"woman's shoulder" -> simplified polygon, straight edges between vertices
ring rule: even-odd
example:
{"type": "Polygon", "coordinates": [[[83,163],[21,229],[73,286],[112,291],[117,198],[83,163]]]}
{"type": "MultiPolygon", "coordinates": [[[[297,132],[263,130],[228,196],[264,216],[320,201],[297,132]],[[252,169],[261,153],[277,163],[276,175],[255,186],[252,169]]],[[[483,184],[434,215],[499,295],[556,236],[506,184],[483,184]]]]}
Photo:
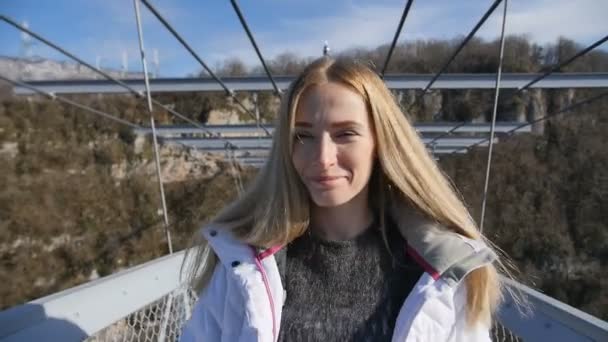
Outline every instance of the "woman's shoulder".
{"type": "Polygon", "coordinates": [[[407,242],[407,252],[413,258],[436,280],[442,278],[452,285],[458,283],[469,273],[475,269],[492,263],[497,257],[493,250],[487,246],[483,240],[472,239],[456,232],[450,230],[433,221],[418,215],[409,215],[408,217],[394,220],[398,229],[407,242]]]}
{"type": "Polygon", "coordinates": [[[223,225],[215,223],[211,223],[200,226],[199,231],[200,237],[204,239],[213,252],[215,253],[222,264],[226,264],[229,267],[236,262],[241,262],[247,260],[252,259],[252,247],[236,238],[232,232],[223,225]]]}

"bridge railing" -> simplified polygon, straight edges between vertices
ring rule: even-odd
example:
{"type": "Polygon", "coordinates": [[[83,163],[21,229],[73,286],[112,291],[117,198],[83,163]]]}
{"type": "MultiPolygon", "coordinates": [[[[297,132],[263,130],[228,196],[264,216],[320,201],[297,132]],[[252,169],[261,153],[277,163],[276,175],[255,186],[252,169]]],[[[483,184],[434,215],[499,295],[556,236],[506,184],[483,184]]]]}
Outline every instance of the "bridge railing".
{"type": "MultiPolygon", "coordinates": [[[[110,80],[46,80],[27,82],[45,91],[57,94],[123,93],[128,92],[125,88],[110,80]]],[[[602,72],[590,73],[555,73],[547,76],[529,88],[603,88],[608,87],[608,73],[602,72]]],[[[211,92],[224,91],[223,87],[212,78],[200,78],[167,78],[150,80],[150,88],[153,93],[168,92],[211,92]]],[[[472,74],[442,74],[433,85],[433,89],[494,89],[496,78],[494,73],[483,74],[476,73],[472,74]]],[[[225,86],[235,91],[273,91],[273,86],[266,76],[247,76],[245,77],[221,77],[225,86]]],[[[428,84],[435,74],[396,74],[394,75],[385,75],[384,79],[389,89],[424,89],[428,84]]],[[[500,85],[501,89],[519,89],[542,74],[532,73],[503,73],[500,85]]],[[[138,92],[145,91],[143,79],[124,79],[120,80],[138,92]]],[[[274,76],[279,89],[286,89],[296,76],[274,76]]],[[[18,86],[14,92],[19,95],[33,95],[33,90],[18,86]]]]}
{"type": "MultiPolygon", "coordinates": [[[[32,341],[47,340],[49,336],[62,341],[80,341],[84,339],[91,341],[172,341],[176,339],[189,314],[197,296],[180,281],[179,271],[185,252],[178,252],[85,284],[50,295],[10,309],[0,312],[0,341],[32,341]]],[[[532,305],[532,313],[527,316],[521,316],[512,297],[508,295],[498,314],[498,320],[493,330],[493,338],[498,341],[608,341],[608,323],[514,281],[506,280],[508,286],[520,291],[532,305]]]]}
{"type": "Polygon", "coordinates": [[[508,286],[521,292],[531,305],[532,311],[528,317],[522,317],[512,296],[508,292],[505,301],[498,313],[498,319],[500,323],[525,341],[608,341],[608,323],[524,285],[509,279],[504,279],[508,286]]]}

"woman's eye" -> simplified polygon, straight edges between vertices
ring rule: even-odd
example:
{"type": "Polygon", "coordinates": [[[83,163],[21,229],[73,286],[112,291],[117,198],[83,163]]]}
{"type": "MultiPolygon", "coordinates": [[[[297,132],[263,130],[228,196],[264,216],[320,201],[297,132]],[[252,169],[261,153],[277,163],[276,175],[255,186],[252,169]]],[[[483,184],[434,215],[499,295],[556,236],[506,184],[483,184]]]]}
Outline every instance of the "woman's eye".
{"type": "Polygon", "coordinates": [[[338,137],[350,137],[358,135],[355,131],[347,130],[349,131],[345,131],[338,133],[338,137]]]}
{"type": "Polygon", "coordinates": [[[298,132],[294,134],[294,136],[296,140],[301,142],[306,139],[308,139],[312,137],[310,134],[301,132],[298,132]]]}

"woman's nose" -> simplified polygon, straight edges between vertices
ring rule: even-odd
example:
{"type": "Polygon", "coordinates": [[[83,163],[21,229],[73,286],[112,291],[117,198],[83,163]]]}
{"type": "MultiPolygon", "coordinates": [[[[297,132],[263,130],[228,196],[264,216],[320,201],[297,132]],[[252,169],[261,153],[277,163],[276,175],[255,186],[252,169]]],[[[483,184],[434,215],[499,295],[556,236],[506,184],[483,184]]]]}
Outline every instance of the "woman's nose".
{"type": "Polygon", "coordinates": [[[336,153],[337,151],[335,143],[328,137],[323,137],[318,139],[314,161],[316,163],[321,167],[326,168],[333,165],[336,161],[336,153]]]}

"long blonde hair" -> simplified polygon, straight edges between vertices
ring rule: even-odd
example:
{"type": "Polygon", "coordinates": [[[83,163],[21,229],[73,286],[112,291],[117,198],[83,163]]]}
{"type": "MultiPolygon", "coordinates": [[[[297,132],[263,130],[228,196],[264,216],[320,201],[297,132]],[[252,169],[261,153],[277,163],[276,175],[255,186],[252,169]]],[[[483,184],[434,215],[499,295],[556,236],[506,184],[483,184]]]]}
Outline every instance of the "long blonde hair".
{"type": "MultiPolygon", "coordinates": [[[[392,94],[377,74],[361,63],[324,57],[310,64],[292,84],[282,99],[269,158],[253,182],[242,196],[221,211],[211,222],[231,231],[236,238],[247,244],[262,247],[287,244],[305,232],[309,224],[309,196],[292,163],[293,130],[296,111],[302,94],[310,87],[329,82],[339,83],[358,93],[365,100],[375,133],[378,160],[370,184],[370,202],[382,213],[387,212],[393,216],[405,209],[412,208],[427,218],[436,222],[443,228],[473,239],[483,239],[463,202],[429,153],[415,130],[397,104],[392,94]]],[[[501,283],[495,265],[488,265],[472,271],[466,278],[467,294],[467,317],[469,323],[483,322],[488,323],[501,298],[501,283]]],[[[188,275],[197,291],[205,287],[217,262],[217,258],[202,237],[198,235],[195,258],[190,265],[188,275]]]]}

